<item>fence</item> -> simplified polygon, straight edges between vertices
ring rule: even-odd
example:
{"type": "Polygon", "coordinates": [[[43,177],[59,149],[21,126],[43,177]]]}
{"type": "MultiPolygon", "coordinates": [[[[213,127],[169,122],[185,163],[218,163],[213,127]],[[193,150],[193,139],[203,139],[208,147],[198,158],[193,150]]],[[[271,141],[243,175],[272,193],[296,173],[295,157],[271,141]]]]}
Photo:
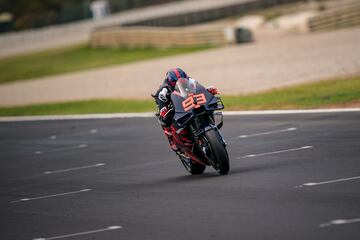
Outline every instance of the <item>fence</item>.
{"type": "Polygon", "coordinates": [[[206,45],[224,45],[233,40],[232,36],[227,35],[226,28],[222,26],[204,26],[202,27],[116,27],[104,29],[92,32],[90,39],[90,43],[92,47],[118,47],[122,46],[131,47],[155,47],[159,48],[174,47],[180,47],[206,45]]]}
{"type": "Polygon", "coordinates": [[[334,9],[329,10],[310,19],[309,22],[309,30],[314,31],[329,30],[352,26],[360,24],[360,0],[356,0],[354,1],[346,2],[342,5],[334,9]]]}

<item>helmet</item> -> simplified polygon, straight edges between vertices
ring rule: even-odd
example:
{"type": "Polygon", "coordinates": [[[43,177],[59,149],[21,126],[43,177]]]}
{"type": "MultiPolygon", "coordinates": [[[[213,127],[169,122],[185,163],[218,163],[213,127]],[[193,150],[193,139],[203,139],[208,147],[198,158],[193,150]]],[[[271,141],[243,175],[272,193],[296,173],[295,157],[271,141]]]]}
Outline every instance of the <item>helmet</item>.
{"type": "Polygon", "coordinates": [[[166,75],[166,77],[168,84],[172,87],[174,87],[178,79],[183,78],[188,78],[188,76],[182,69],[178,68],[174,68],[174,69],[169,70],[166,75]]]}

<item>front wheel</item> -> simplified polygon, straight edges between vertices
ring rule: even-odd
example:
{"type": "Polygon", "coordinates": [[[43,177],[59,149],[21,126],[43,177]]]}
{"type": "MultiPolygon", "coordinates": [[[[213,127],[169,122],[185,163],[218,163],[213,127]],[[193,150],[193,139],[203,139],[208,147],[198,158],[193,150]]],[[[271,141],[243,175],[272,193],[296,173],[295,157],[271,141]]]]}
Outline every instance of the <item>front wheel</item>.
{"type": "Polygon", "coordinates": [[[217,170],[219,174],[224,175],[228,173],[230,168],[229,163],[229,159],[228,154],[224,145],[221,137],[217,130],[213,129],[207,132],[206,131],[205,136],[208,142],[209,148],[210,146],[210,156],[213,167],[217,170]]]}

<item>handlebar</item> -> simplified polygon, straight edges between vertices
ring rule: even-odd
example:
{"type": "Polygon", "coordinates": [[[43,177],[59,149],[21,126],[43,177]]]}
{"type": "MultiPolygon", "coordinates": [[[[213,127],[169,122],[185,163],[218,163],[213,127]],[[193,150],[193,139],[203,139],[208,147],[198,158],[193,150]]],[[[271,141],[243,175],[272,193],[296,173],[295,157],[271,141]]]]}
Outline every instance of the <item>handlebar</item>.
{"type": "Polygon", "coordinates": [[[175,109],[176,108],[173,107],[169,108],[169,109],[165,115],[164,118],[166,118],[169,114],[175,110],[175,109]]]}

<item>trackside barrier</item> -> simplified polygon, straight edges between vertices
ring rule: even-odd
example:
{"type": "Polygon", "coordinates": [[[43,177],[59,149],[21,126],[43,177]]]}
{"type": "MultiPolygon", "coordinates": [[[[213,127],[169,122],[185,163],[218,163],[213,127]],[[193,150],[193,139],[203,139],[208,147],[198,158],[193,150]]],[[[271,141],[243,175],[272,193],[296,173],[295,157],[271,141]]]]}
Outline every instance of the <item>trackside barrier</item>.
{"type": "Polygon", "coordinates": [[[155,16],[147,19],[135,21],[124,24],[126,26],[169,26],[167,27],[176,26],[185,26],[193,24],[206,22],[224,18],[232,16],[236,16],[243,15],[251,11],[272,7],[284,4],[305,1],[303,0],[205,0],[197,1],[187,1],[193,5],[191,10],[184,12],[180,14],[174,14],[159,16],[155,16]],[[204,3],[208,2],[206,9],[199,6],[204,3]]]}
{"type": "Polygon", "coordinates": [[[198,1],[180,1],[121,12],[110,16],[99,21],[86,20],[72,23],[55,25],[43,28],[3,34],[0,35],[0,57],[42,50],[74,44],[88,41],[89,34],[93,28],[114,25],[120,26],[130,25],[137,26],[141,25],[152,26],[182,26],[224,18],[225,17],[243,15],[247,12],[268,7],[275,6],[287,3],[303,1],[304,0],[204,0],[198,1]]]}
{"type": "Polygon", "coordinates": [[[309,20],[308,24],[310,31],[315,31],[330,30],[354,26],[360,24],[360,0],[356,0],[354,1],[346,2],[342,5],[334,9],[328,10],[310,19],[309,20]]]}
{"type": "Polygon", "coordinates": [[[176,47],[183,47],[205,45],[224,45],[235,41],[233,30],[223,26],[203,26],[199,27],[114,27],[95,30],[91,33],[90,40],[90,45],[93,47],[153,47],[159,48],[176,47]]]}

